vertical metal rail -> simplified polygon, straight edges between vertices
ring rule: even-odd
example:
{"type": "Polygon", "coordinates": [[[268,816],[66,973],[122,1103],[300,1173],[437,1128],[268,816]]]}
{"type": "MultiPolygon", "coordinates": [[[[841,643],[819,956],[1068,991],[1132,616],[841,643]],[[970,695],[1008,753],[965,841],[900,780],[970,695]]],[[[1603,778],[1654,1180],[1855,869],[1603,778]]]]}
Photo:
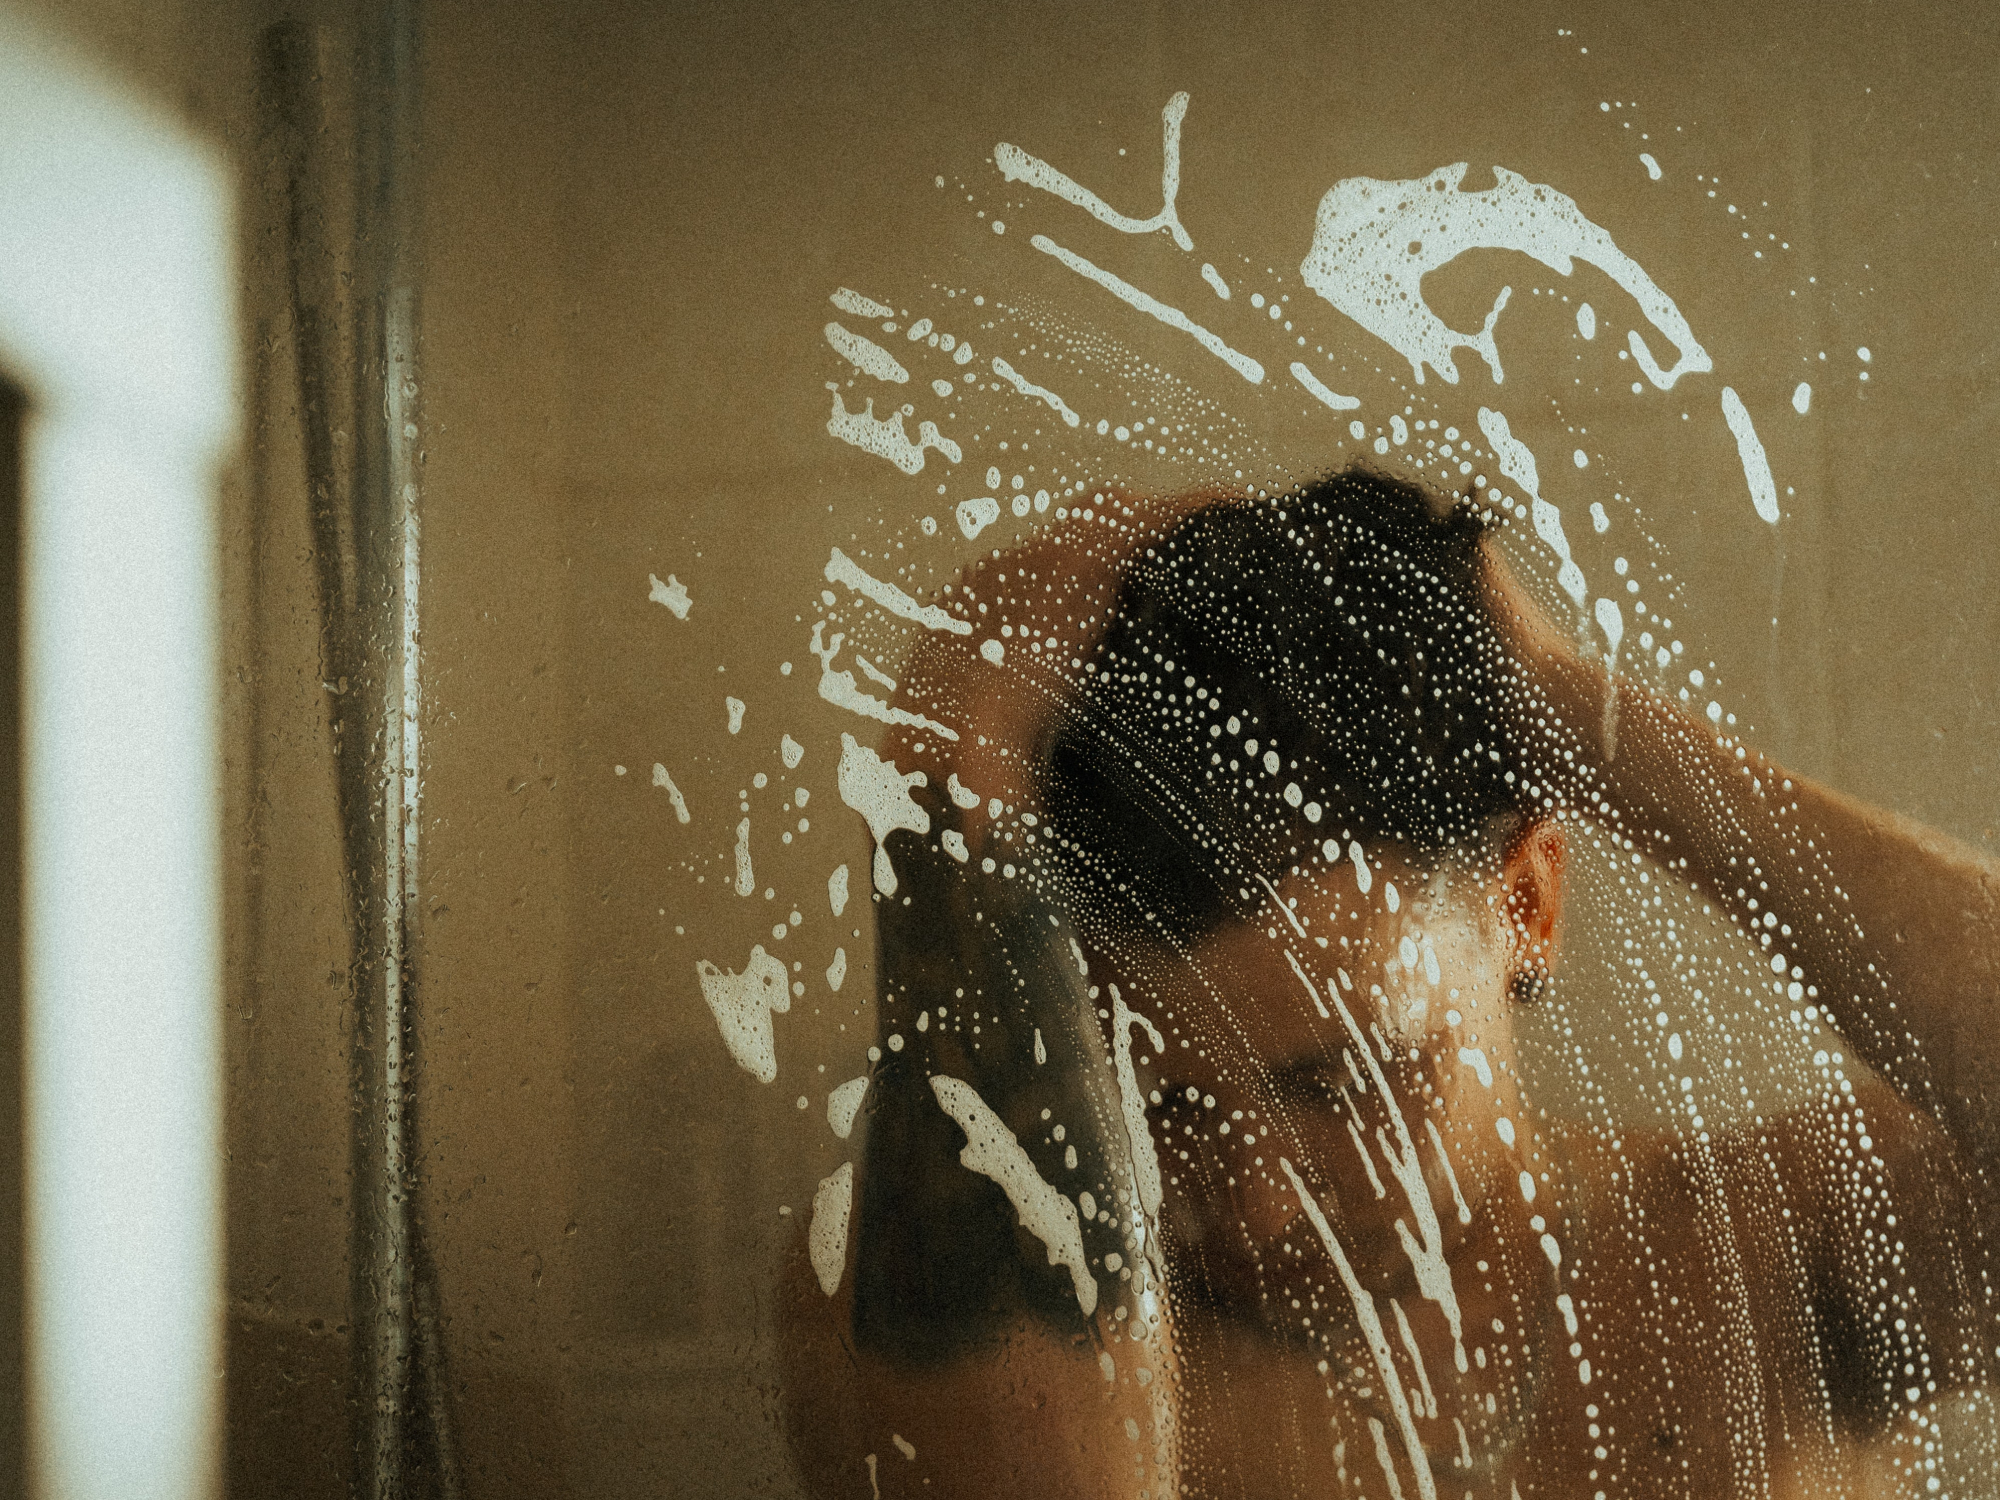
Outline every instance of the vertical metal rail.
{"type": "Polygon", "coordinates": [[[351,1495],[368,1500],[455,1499],[459,1489],[436,1278],[420,1219],[422,1165],[415,1105],[417,863],[421,805],[421,451],[418,10],[412,0],[383,0],[363,15],[355,60],[356,192],[351,289],[338,290],[338,259],[326,207],[330,195],[325,62],[313,35],[294,21],[279,22],[264,34],[259,87],[282,182],[284,235],[328,717],[336,763],[345,914],[350,937],[349,1003],[351,1112],[350,1347],[351,1495]],[[356,438],[345,474],[334,435],[333,410],[343,388],[336,326],[343,309],[353,317],[351,382],[356,438]]]}
{"type": "Polygon", "coordinates": [[[355,461],[351,529],[355,568],[348,623],[346,711],[338,725],[343,804],[362,817],[361,866],[348,874],[360,883],[352,1034],[353,1142],[352,1284],[356,1494],[367,1500],[402,1500],[412,1492],[412,1462],[422,1427],[418,1391],[417,1269],[412,1052],[416,972],[411,937],[416,918],[420,797],[420,387],[419,14],[417,0],[383,0],[363,12],[357,97],[355,461]]]}

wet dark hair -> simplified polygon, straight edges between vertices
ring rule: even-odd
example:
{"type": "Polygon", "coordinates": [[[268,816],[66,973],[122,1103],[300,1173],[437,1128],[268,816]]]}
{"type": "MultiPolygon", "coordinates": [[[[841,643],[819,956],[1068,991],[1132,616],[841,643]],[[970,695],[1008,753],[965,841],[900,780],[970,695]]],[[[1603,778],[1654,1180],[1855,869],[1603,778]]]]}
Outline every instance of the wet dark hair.
{"type": "MultiPolygon", "coordinates": [[[[965,868],[934,839],[898,838],[896,857],[913,897],[878,904],[880,1061],[874,1074],[856,1234],[853,1328],[860,1347],[922,1365],[1001,1337],[1024,1317],[1081,1334],[1088,1328],[1065,1275],[1051,1268],[995,1183],[959,1164],[964,1134],[937,1105],[928,1080],[939,1073],[967,1081],[1054,1179],[1104,1187],[1132,1180],[1126,1139],[1101,1028],[1107,1003],[1080,971],[1075,940],[1118,955],[1135,981],[1155,945],[1126,941],[1146,934],[1184,945],[1255,908],[1294,865],[1347,857],[1343,837],[1396,844],[1416,859],[1493,853],[1496,830],[1530,803],[1507,779],[1497,707],[1505,658],[1484,597],[1480,513],[1415,485],[1351,470],[1276,499],[1220,498],[1186,515],[1126,565],[1107,630],[1035,749],[1043,815],[1032,878],[996,880],[965,868]],[[915,1028],[917,1015],[943,1001],[975,1024],[915,1028]],[[1069,1122],[1069,1161],[1047,1135],[1048,1118],[1069,1122]]],[[[967,815],[934,783],[918,792],[937,834],[965,831],[967,815]]],[[[1096,1252],[1121,1247],[1114,1230],[1085,1223],[1084,1240],[1096,1252]]]]}
{"type": "Polygon", "coordinates": [[[1451,501],[1410,483],[1351,469],[1274,500],[1219,500],[1185,517],[1127,568],[1109,629],[1047,752],[1044,796],[1076,889],[1122,887],[1168,935],[1193,939],[1263,902],[1259,875],[1274,882],[1346,837],[1396,844],[1418,860],[1483,853],[1528,799],[1507,777],[1499,710],[1504,654],[1482,590],[1484,518],[1469,501],[1451,501]]]}

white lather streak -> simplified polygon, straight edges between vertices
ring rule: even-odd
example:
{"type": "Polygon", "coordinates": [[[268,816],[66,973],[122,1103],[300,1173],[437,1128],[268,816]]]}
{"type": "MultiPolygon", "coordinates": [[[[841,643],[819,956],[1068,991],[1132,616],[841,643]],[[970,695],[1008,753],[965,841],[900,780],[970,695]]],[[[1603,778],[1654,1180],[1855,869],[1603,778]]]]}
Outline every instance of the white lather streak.
{"type": "Polygon", "coordinates": [[[1030,240],[1035,248],[1053,257],[1073,271],[1095,282],[1139,311],[1190,335],[1252,384],[1262,384],[1264,367],[1256,360],[1231,348],[1212,332],[1195,323],[1179,310],[1161,302],[1110,272],[1054,242],[1046,236],[1037,234],[1030,240]]]}
{"type": "Polygon", "coordinates": [[[1302,362],[1295,361],[1290,366],[1290,372],[1314,397],[1333,410],[1350,410],[1360,408],[1360,399],[1336,393],[1328,387],[1302,362]]]}
{"type": "Polygon", "coordinates": [[[924,715],[901,708],[860,690],[852,671],[835,671],[831,663],[847,638],[836,631],[828,644],[823,638],[825,621],[815,621],[808,649],[822,664],[817,694],[829,703],[883,723],[927,729],[953,742],[959,738],[957,731],[924,715]]]}
{"type": "Polygon", "coordinates": [[[887,351],[866,338],[852,333],[834,320],[826,324],[823,331],[828,344],[853,366],[865,373],[890,383],[908,383],[908,371],[887,351]]]}
{"type": "Polygon", "coordinates": [[[832,549],[823,573],[828,581],[840,582],[892,614],[935,630],[942,630],[961,635],[970,635],[974,629],[971,623],[958,618],[937,606],[921,606],[899,587],[869,575],[836,547],[832,549]]]}
{"type": "MultiPolygon", "coordinates": [[[[1352,1049],[1364,1059],[1370,1076],[1386,1105],[1397,1136],[1397,1147],[1392,1150],[1379,1127],[1376,1135],[1389,1170],[1403,1191],[1421,1235],[1421,1242],[1400,1217],[1395,1228],[1423,1296],[1437,1305],[1446,1318],[1453,1337],[1455,1362],[1461,1374],[1470,1368],[1462,1339],[1462,1320],[1449,1269],[1443,1255],[1443,1237],[1418,1156],[1400,1104],[1372,1049],[1334,984],[1325,986],[1351,1039],[1352,1049]]],[[[1312,994],[1317,990],[1289,949],[1286,956],[1298,980],[1312,994]]]]}
{"type": "Polygon", "coordinates": [[[1182,251],[1192,250],[1192,240],[1178,219],[1176,205],[1180,173],[1180,133],[1190,96],[1184,91],[1174,94],[1163,109],[1163,132],[1162,209],[1144,221],[1120,214],[1099,197],[1050,164],[1005,141],[995,145],[993,161],[1005,180],[1023,181],[1085,210],[1107,226],[1132,234],[1148,234],[1166,228],[1182,251]]]}
{"type": "Polygon", "coordinates": [[[1088,1270],[1077,1207],[1043,1178],[1014,1135],[968,1083],[940,1073],[929,1080],[939,1105],[967,1135],[967,1144],[960,1152],[961,1165],[998,1183],[1014,1207],[1023,1225],[1045,1244],[1049,1264],[1067,1267],[1081,1311],[1087,1316],[1096,1310],[1099,1288],[1088,1270]]]}
{"type": "Polygon", "coordinates": [[[1122,1111],[1130,1144],[1136,1192],[1147,1223],[1158,1213],[1163,1197],[1162,1174],[1146,1117],[1146,1102],[1133,1065],[1130,1031],[1134,1025],[1144,1029],[1157,1055],[1165,1052],[1165,1040],[1150,1018],[1126,1005],[1116,983],[1109,986],[1113,1004],[1112,1026],[1115,1064],[1122,1111]]]}
{"type": "Polygon", "coordinates": [[[1061,416],[1066,425],[1073,428],[1079,426],[1080,418],[1058,394],[1029,381],[1021,375],[1004,359],[996,356],[990,361],[994,373],[1011,384],[1024,397],[1041,400],[1061,416]]]}
{"type": "MultiPolygon", "coordinates": [[[[1436,1493],[1424,1447],[1417,1432],[1402,1381],[1373,1299],[1361,1284],[1318,1203],[1290,1161],[1281,1156],[1279,1164],[1291,1182],[1310,1221],[1328,1251],[1349,1296],[1403,1437],[1406,1453],[1423,1500],[1435,1500],[1436,1493]]],[[[1385,1448],[1377,1452],[1391,1486],[1399,1488],[1385,1448]]]]}
{"type": "Polygon", "coordinates": [[[1425,1406],[1425,1415],[1434,1420],[1438,1414],[1437,1404],[1413,1330],[1401,1303],[1391,1299],[1391,1307],[1396,1319],[1401,1340],[1416,1372],[1425,1406]]]}
{"type": "Polygon", "coordinates": [[[1767,523],[1776,525],[1780,518],[1773,476],[1765,450],[1754,428],[1748,410],[1734,389],[1725,385],[1720,395],[1725,419],[1738,446],[1739,456],[1757,515],[1767,523]]]}

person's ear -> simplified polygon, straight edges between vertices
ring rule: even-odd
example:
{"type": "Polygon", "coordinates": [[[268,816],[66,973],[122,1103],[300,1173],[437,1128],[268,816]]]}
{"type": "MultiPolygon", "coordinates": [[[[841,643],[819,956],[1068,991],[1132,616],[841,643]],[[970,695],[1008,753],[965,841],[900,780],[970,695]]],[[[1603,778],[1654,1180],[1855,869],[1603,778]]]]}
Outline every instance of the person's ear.
{"type": "Polygon", "coordinates": [[[1537,998],[1549,979],[1559,946],[1567,857],[1567,838],[1560,824],[1551,817],[1535,816],[1510,841],[1501,872],[1501,910],[1508,946],[1510,992],[1524,1002],[1537,998]]]}

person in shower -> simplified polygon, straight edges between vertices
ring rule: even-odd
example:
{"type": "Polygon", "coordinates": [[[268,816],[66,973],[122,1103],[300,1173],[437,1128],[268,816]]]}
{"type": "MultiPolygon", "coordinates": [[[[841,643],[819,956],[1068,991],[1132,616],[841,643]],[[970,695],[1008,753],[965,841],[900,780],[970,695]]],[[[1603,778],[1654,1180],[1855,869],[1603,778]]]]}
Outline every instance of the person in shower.
{"type": "Polygon", "coordinates": [[[1510,575],[1480,508],[1354,469],[1270,499],[1221,494],[1150,503],[1099,493],[1065,525],[971,570],[942,601],[979,628],[918,652],[900,687],[907,705],[958,732],[897,731],[883,755],[926,772],[929,833],[891,836],[900,889],[878,900],[879,1037],[845,1262],[830,1296],[803,1270],[791,1283],[785,1404],[802,1473],[816,1494],[852,1494],[863,1458],[881,1495],[1937,1494],[1973,1449],[1991,1456],[1996,1328],[1983,1245],[1996,1140],[1984,1083],[2000,1059],[2000,873],[1970,850],[1795,775],[1576,647],[1510,575]],[[1741,930],[1738,1003],[1812,1054],[1815,1087],[1782,1099],[1732,1056],[1697,1084],[1664,984],[1701,907],[1741,930]],[[1562,961],[1565,901],[1580,871],[1620,872],[1611,905],[1628,967],[1622,1048],[1571,1046],[1576,1005],[1562,961]],[[1585,1107],[1549,1108],[1537,1068],[1580,1081],[1585,1107]]]}

